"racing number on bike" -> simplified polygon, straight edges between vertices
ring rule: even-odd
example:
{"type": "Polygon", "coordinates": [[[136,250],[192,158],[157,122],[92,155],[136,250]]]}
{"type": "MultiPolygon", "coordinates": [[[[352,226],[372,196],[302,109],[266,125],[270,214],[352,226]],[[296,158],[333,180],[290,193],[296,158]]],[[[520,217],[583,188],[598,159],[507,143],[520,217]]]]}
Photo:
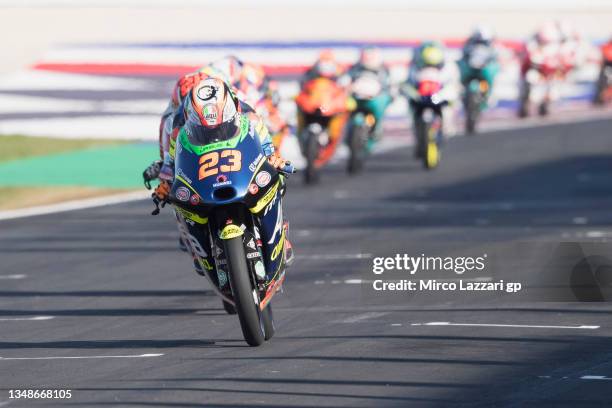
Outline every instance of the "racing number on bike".
{"type": "Polygon", "coordinates": [[[210,152],[200,157],[199,163],[201,166],[199,170],[199,180],[202,180],[208,177],[219,173],[219,171],[224,172],[235,172],[241,170],[241,152],[238,150],[223,150],[220,154],[216,151],[210,152]],[[220,157],[223,161],[223,163],[219,165],[220,157]]]}

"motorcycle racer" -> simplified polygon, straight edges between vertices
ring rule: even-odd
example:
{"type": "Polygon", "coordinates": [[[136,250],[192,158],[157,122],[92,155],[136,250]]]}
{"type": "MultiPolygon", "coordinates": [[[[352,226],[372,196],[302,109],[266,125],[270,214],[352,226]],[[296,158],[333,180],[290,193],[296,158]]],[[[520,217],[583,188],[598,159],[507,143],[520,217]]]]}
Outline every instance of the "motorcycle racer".
{"type": "MultiPolygon", "coordinates": [[[[221,141],[227,140],[235,135],[243,118],[247,118],[254,135],[259,138],[262,148],[262,154],[274,168],[282,170],[288,163],[277,154],[272,144],[268,130],[260,116],[246,103],[238,98],[233,91],[231,85],[227,83],[221,78],[213,76],[207,76],[195,84],[184,98],[178,110],[178,114],[174,119],[179,135],[183,133],[202,146],[221,141]]],[[[172,148],[169,152],[172,175],[171,179],[161,179],[152,196],[155,203],[163,207],[168,200],[175,174],[174,161],[177,152],[172,148]]],[[[214,269],[214,263],[212,255],[209,249],[210,237],[201,235],[202,229],[199,233],[189,232],[206,255],[205,265],[195,264],[197,270],[202,272],[201,268],[214,269]]],[[[264,217],[276,217],[276,213],[270,212],[263,215],[262,230],[262,237],[264,242],[269,242],[274,230],[269,226],[277,224],[276,219],[271,222],[264,217]]],[[[287,264],[291,262],[293,253],[291,244],[285,239],[285,249],[287,264]]],[[[286,234],[287,224],[283,222],[283,228],[286,234]]],[[[284,180],[281,188],[284,193],[284,180]]],[[[180,178],[180,171],[176,176],[180,178]]],[[[191,237],[189,242],[194,241],[191,237]]]]}
{"type": "MultiPolygon", "coordinates": [[[[373,131],[374,139],[379,139],[382,132],[382,120],[386,109],[392,101],[389,71],[383,63],[380,50],[374,47],[364,47],[360,52],[359,60],[349,68],[346,74],[348,78],[348,82],[355,86],[359,86],[359,81],[366,78],[374,80],[377,82],[379,88],[377,94],[371,104],[369,100],[361,99],[355,96],[357,104],[357,110],[368,108],[375,117],[375,123],[373,131]]],[[[363,86],[368,86],[365,82],[363,86]]]]}
{"type": "Polygon", "coordinates": [[[315,78],[323,77],[337,81],[344,71],[336,59],[335,56],[331,50],[323,50],[320,54],[316,62],[304,74],[300,82],[300,87],[302,88],[304,84],[315,78]]]}
{"type": "Polygon", "coordinates": [[[437,82],[439,82],[440,88],[436,97],[447,102],[442,109],[443,133],[449,136],[455,133],[452,105],[457,98],[457,89],[452,85],[455,81],[456,68],[454,72],[451,64],[446,64],[446,51],[443,45],[436,41],[425,41],[415,49],[405,84],[401,87],[401,91],[408,99],[412,114],[416,112],[414,104],[412,102],[412,96],[417,90],[418,85],[423,76],[434,76],[437,82]]]}
{"type": "Polygon", "coordinates": [[[463,47],[462,56],[458,63],[460,69],[461,83],[465,87],[475,75],[480,76],[488,83],[487,94],[490,95],[496,75],[499,71],[499,64],[497,60],[497,54],[494,48],[494,40],[492,31],[486,27],[477,27],[468,38],[463,47]],[[474,58],[479,60],[475,64],[474,58]],[[473,65],[480,65],[478,69],[473,65]]]}

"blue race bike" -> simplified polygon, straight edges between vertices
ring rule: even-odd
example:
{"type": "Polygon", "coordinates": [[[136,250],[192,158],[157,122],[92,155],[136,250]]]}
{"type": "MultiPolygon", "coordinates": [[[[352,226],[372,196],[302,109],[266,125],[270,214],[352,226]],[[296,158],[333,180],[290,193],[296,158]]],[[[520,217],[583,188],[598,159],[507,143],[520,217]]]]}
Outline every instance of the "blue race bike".
{"type": "Polygon", "coordinates": [[[285,188],[285,176],[295,171],[289,164],[281,173],[268,163],[263,153],[258,133],[253,127],[246,116],[241,116],[239,125],[226,136],[220,135],[211,143],[203,143],[187,129],[183,128],[177,138],[175,163],[176,175],[170,194],[170,201],[174,206],[181,236],[193,258],[196,271],[208,278],[215,292],[222,298],[226,312],[238,314],[244,338],[249,345],[258,346],[273,336],[275,330],[270,300],[281,287],[284,280],[286,263],[285,246],[287,230],[282,211],[282,199],[285,188]]]}

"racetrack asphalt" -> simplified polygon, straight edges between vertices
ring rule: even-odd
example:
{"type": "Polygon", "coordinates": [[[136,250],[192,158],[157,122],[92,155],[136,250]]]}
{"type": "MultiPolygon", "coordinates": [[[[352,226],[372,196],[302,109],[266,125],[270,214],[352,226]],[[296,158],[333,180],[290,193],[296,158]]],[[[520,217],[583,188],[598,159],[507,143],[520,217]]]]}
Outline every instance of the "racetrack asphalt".
{"type": "Polygon", "coordinates": [[[274,339],[260,348],[250,348],[243,342],[237,318],[226,315],[204,280],[192,271],[188,257],[177,249],[177,231],[168,208],[158,217],[149,216],[153,204],[144,201],[0,222],[0,406],[236,407],[241,406],[295,407],[518,406],[612,406],[612,305],[605,303],[506,302],[494,297],[477,303],[468,296],[448,298],[442,292],[431,298],[386,305],[383,298],[374,301],[361,297],[360,270],[368,255],[384,254],[393,242],[415,248],[439,240],[478,250],[480,244],[537,238],[555,241],[612,237],[612,143],[610,130],[612,120],[494,132],[448,140],[440,168],[429,173],[422,170],[407,147],[372,157],[363,175],[349,179],[340,163],[326,170],[318,186],[303,188],[300,173],[293,177],[284,203],[297,258],[288,273],[284,291],[272,300],[278,329],[274,339]],[[71,400],[9,400],[9,389],[72,389],[71,400]],[[429,322],[446,322],[486,326],[412,325],[429,322]],[[595,329],[570,329],[582,326],[600,326],[595,329]],[[39,316],[39,320],[15,320],[39,316]]]}

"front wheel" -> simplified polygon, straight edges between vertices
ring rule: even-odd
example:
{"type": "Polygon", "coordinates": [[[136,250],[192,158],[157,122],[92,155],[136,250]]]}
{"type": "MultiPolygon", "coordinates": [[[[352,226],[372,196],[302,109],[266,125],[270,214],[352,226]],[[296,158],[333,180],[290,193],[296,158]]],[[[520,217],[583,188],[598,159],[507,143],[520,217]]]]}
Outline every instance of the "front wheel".
{"type": "Polygon", "coordinates": [[[229,272],[229,279],[235,304],[235,308],[239,318],[241,327],[245,341],[251,346],[260,346],[265,340],[265,334],[259,310],[259,296],[251,281],[249,270],[247,265],[245,252],[242,240],[242,236],[224,240],[229,272]]]}
{"type": "Polygon", "coordinates": [[[470,135],[475,133],[478,118],[480,109],[480,103],[478,95],[475,91],[469,90],[466,96],[465,105],[465,111],[466,117],[465,128],[466,134],[470,135]]]}
{"type": "Polygon", "coordinates": [[[234,306],[224,300],[222,300],[223,306],[227,314],[231,315],[235,315],[237,312],[234,306]]]}
{"type": "Polygon", "coordinates": [[[306,184],[312,184],[318,182],[319,178],[319,170],[316,165],[316,160],[319,154],[319,147],[318,134],[310,131],[306,133],[305,148],[305,154],[307,163],[306,168],[304,175],[305,179],[304,180],[306,184]]]}
{"type": "Polygon", "coordinates": [[[264,337],[266,341],[271,339],[275,333],[275,328],[273,316],[272,308],[271,304],[268,304],[261,313],[261,315],[264,331],[264,337]]]}
{"type": "Polygon", "coordinates": [[[531,90],[529,84],[525,82],[522,86],[520,93],[518,113],[519,118],[525,118],[529,116],[529,103],[531,90]]]}
{"type": "Polygon", "coordinates": [[[354,125],[349,136],[349,141],[350,155],[348,163],[348,170],[349,174],[355,174],[361,171],[363,168],[366,153],[365,149],[365,145],[367,138],[367,130],[364,126],[354,125]]]}

